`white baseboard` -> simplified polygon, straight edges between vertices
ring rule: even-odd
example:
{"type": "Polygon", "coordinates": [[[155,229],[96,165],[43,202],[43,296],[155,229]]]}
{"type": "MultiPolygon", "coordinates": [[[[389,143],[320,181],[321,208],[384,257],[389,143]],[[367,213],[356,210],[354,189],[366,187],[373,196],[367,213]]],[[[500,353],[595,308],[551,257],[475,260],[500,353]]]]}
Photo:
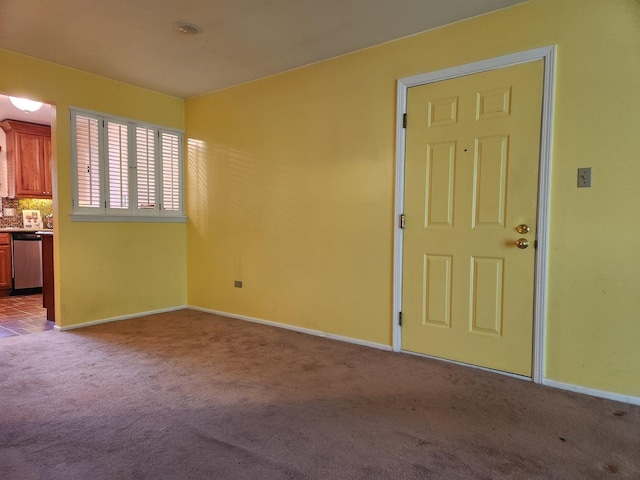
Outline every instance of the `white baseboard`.
{"type": "Polygon", "coordinates": [[[640,397],[638,397],[590,388],[566,383],[548,379],[544,379],[542,383],[546,386],[565,390],[592,396],[616,401],[640,406],[640,397]]]}
{"type": "MultiPolygon", "coordinates": [[[[54,330],[65,331],[101,324],[147,316],[155,314],[171,312],[185,309],[189,309],[231,318],[275,327],[325,338],[359,345],[386,351],[392,351],[392,346],[371,342],[344,336],[327,333],[322,331],[305,328],[247,316],[187,305],[137,313],[133,314],[102,319],[68,326],[54,326],[54,330]]],[[[548,379],[543,379],[542,384],[551,387],[634,405],[640,406],[640,397],[627,395],[580,386],[548,379]]],[[[482,369],[497,373],[502,373],[487,369],[482,369]]],[[[509,375],[519,378],[519,376],[509,375]]]]}
{"type": "MultiPolygon", "coordinates": [[[[190,305],[186,307],[189,309],[236,319],[262,324],[326,338],[369,347],[387,351],[392,351],[392,346],[370,342],[339,335],[329,334],[325,332],[280,323],[231,313],[197,307],[190,305]]],[[[637,397],[599,390],[556,381],[547,379],[543,379],[542,385],[575,392],[592,396],[640,406],[640,397],[637,397]]],[[[449,361],[465,366],[482,369],[493,373],[497,373],[527,381],[531,381],[530,378],[497,371],[460,363],[459,362],[449,361]]],[[[402,353],[410,354],[412,353],[403,351],[402,353]]],[[[425,355],[418,355],[425,357],[425,355]]]]}
{"type": "Polygon", "coordinates": [[[147,316],[155,314],[171,312],[186,309],[186,306],[180,306],[174,307],[143,312],[127,315],[96,320],[68,326],[61,326],[55,325],[53,329],[60,331],[67,331],[79,328],[82,328],[95,325],[130,319],[147,316]]]}
{"type": "Polygon", "coordinates": [[[285,324],[257,318],[198,307],[188,305],[187,308],[189,309],[217,315],[245,321],[276,327],[325,338],[359,345],[386,351],[392,351],[392,346],[362,340],[344,336],[332,334],[321,331],[285,324]]]}

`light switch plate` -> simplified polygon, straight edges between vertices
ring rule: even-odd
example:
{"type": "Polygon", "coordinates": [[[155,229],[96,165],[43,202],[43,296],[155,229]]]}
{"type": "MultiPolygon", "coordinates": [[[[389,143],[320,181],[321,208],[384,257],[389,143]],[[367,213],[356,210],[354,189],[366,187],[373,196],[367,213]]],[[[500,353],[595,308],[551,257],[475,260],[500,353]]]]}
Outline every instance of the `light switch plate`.
{"type": "Polygon", "coordinates": [[[578,168],[578,188],[587,187],[591,187],[591,171],[591,167],[584,168],[578,168]]]}

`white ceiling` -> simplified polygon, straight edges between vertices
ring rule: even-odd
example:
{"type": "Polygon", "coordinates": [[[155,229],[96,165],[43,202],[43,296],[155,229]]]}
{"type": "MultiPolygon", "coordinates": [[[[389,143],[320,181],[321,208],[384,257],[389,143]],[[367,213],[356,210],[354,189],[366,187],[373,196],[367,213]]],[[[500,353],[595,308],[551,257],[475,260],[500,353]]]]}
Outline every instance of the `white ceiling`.
{"type": "Polygon", "coordinates": [[[35,57],[184,98],[220,89],[316,62],[517,4],[527,0],[153,0],[113,0],[103,1],[69,0],[0,0],[0,47],[35,57]],[[173,29],[174,22],[182,20],[196,23],[204,29],[200,35],[183,35],[173,29]]]}

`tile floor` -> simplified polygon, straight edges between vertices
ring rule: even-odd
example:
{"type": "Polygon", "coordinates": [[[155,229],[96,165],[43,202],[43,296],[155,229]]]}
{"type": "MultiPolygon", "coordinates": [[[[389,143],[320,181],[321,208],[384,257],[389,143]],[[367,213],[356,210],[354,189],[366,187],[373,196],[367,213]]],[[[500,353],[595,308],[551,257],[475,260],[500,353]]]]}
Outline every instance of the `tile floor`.
{"type": "Polygon", "coordinates": [[[46,320],[46,310],[42,306],[42,294],[34,294],[36,295],[12,296],[0,297],[0,339],[13,336],[40,332],[53,329],[54,323],[46,320]]]}

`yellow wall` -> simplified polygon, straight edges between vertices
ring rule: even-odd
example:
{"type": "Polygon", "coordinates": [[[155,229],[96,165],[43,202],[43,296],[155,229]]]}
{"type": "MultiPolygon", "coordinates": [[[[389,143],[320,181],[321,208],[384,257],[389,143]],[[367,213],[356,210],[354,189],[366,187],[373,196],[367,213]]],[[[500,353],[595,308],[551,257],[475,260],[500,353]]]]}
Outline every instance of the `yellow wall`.
{"type": "Polygon", "coordinates": [[[55,193],[54,200],[55,229],[56,293],[58,324],[63,327],[99,320],[184,305],[186,300],[186,226],[182,224],[165,224],[79,223],[70,221],[71,193],[69,107],[74,106],[112,114],[180,129],[184,128],[184,104],[183,100],[10,52],[0,49],[0,92],[42,100],[56,105],[57,119],[53,128],[55,193]]]}
{"type": "Polygon", "coordinates": [[[640,236],[640,196],[635,185],[640,175],[640,4],[634,0],[533,0],[526,4],[255,82],[187,100],[186,107],[187,134],[191,141],[188,164],[188,301],[191,305],[300,326],[385,344],[391,344],[395,116],[396,82],[399,78],[551,44],[559,46],[553,151],[547,337],[547,377],[558,381],[640,397],[640,347],[640,294],[640,254],[635,247],[640,236]],[[576,168],[593,167],[593,188],[576,189],[576,168]],[[244,281],[244,289],[233,289],[235,279],[244,281]]]}
{"type": "Polygon", "coordinates": [[[186,124],[190,145],[187,163],[189,224],[71,223],[69,106],[76,106],[182,129],[185,113],[182,100],[0,49],[0,92],[37,98],[57,105],[58,122],[54,130],[57,294],[59,324],[65,326],[181,305],[191,305],[245,315],[385,344],[391,344],[395,112],[395,91],[398,78],[551,44],[559,45],[553,152],[547,336],[547,378],[640,397],[638,295],[640,254],[634,249],[640,230],[637,220],[640,204],[635,185],[639,173],[640,131],[638,116],[640,109],[640,6],[636,0],[534,0],[522,5],[252,83],[187,100],[186,124]],[[593,166],[594,186],[589,189],[576,189],[576,168],[593,166]],[[244,280],[243,289],[233,289],[233,280],[244,280]]]}

